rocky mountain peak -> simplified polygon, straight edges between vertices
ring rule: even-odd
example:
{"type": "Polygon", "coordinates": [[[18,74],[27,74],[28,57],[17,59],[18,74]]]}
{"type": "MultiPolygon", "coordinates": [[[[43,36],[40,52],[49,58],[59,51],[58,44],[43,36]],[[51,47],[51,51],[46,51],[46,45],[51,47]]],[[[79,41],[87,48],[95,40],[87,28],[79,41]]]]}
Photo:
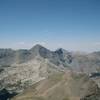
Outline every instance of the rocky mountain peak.
{"type": "Polygon", "coordinates": [[[31,50],[36,49],[45,48],[39,44],[37,44],[31,48],[31,50]]]}
{"type": "Polygon", "coordinates": [[[48,49],[38,44],[36,45],[32,48],[29,50],[36,56],[40,56],[44,58],[48,58],[49,56],[50,54],[51,56],[51,51],[48,49]]]}
{"type": "Polygon", "coordinates": [[[59,54],[68,54],[70,53],[66,50],[62,48],[60,48],[55,51],[55,52],[59,54]]]}

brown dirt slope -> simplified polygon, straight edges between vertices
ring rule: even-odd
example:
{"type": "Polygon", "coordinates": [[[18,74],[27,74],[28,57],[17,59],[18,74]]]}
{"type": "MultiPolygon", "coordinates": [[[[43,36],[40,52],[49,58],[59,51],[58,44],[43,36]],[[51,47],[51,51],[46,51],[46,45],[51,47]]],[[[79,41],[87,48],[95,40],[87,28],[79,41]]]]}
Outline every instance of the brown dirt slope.
{"type": "Polygon", "coordinates": [[[63,72],[59,73],[56,73],[51,76],[50,76],[46,79],[43,80],[39,82],[27,89],[21,94],[18,95],[11,100],[99,100],[100,96],[100,91],[96,84],[91,80],[90,81],[89,77],[83,74],[78,74],[69,72],[65,73],[61,73],[63,72]]]}

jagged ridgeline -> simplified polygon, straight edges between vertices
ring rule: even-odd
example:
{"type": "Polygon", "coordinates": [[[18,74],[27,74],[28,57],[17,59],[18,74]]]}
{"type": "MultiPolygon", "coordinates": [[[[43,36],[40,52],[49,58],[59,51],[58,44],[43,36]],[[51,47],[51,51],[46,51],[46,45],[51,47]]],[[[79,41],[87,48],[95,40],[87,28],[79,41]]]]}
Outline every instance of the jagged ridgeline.
{"type": "MultiPolygon", "coordinates": [[[[54,73],[64,73],[68,71],[74,72],[77,73],[83,73],[91,76],[90,77],[90,78],[95,81],[99,88],[100,79],[99,81],[100,62],[100,52],[95,52],[87,54],[87,53],[70,52],[61,48],[56,50],[57,51],[52,51],[40,45],[36,45],[32,48],[27,50],[27,49],[14,50],[10,49],[0,49],[0,87],[1,91],[4,90],[8,90],[6,91],[10,94],[16,93],[17,94],[21,93],[28,88],[34,84],[37,84],[38,81],[40,85],[42,80],[45,80],[50,76],[54,75],[54,73]],[[96,76],[94,77],[93,75],[95,74],[96,76]]],[[[84,100],[89,100],[87,99],[81,98],[84,100]]],[[[35,99],[38,100],[43,100],[41,99],[35,99]]],[[[24,99],[27,100],[29,99],[24,99]]],[[[31,100],[30,98],[29,100],[31,100]]],[[[46,100],[48,100],[47,98],[46,100]]],[[[64,100],[66,100],[65,98],[64,100]]]]}
{"type": "MultiPolygon", "coordinates": [[[[39,58],[40,57],[44,59],[46,59],[50,61],[52,63],[58,66],[60,65],[64,67],[69,67],[69,69],[72,69],[77,71],[92,72],[99,71],[100,69],[99,70],[100,62],[100,52],[94,52],[89,54],[74,52],[70,52],[61,48],[56,50],[57,51],[51,51],[40,45],[35,45],[34,47],[28,50],[24,49],[17,50],[7,49],[0,49],[0,66],[1,68],[8,67],[9,67],[14,64],[18,64],[25,63],[34,59],[37,57],[39,58]]],[[[0,73],[2,70],[4,69],[0,69],[0,73]]]]}

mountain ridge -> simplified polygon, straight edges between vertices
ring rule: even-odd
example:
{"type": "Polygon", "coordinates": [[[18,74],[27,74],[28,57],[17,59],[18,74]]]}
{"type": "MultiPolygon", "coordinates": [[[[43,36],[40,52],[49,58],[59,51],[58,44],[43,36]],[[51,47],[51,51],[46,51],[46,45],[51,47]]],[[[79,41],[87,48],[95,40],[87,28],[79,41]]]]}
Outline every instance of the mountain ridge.
{"type": "MultiPolygon", "coordinates": [[[[83,72],[85,67],[89,67],[93,68],[91,67],[95,68],[92,66],[95,65],[96,67],[100,66],[99,62],[100,60],[99,52],[95,52],[86,54],[80,53],[70,52],[64,49],[60,48],[54,51],[52,51],[38,44],[36,45],[30,49],[21,49],[17,50],[9,49],[0,49],[0,66],[7,66],[7,65],[9,66],[15,63],[22,63],[27,62],[33,59],[35,59],[35,57],[41,57],[45,59],[47,59],[56,65],[61,65],[66,66],[64,67],[70,66],[70,69],[73,69],[79,67],[78,69],[80,70],[78,71],[83,70],[83,72]],[[84,65],[84,67],[82,70],[82,66],[84,65]]],[[[92,70],[96,71],[96,69],[94,69],[92,70]]]]}
{"type": "MultiPolygon", "coordinates": [[[[42,80],[44,80],[48,78],[50,76],[55,73],[65,72],[69,71],[77,73],[83,73],[89,76],[92,73],[99,73],[100,71],[100,56],[98,53],[100,52],[96,52],[87,54],[80,53],[70,52],[61,48],[56,50],[57,51],[52,51],[38,44],[39,45],[36,45],[30,49],[21,49],[17,50],[7,49],[0,49],[0,90],[5,89],[9,92],[22,93],[25,89],[42,80]]],[[[91,77],[96,83],[99,87],[100,86],[100,82],[99,78],[97,79],[98,76],[94,77],[91,77]]],[[[96,74],[94,75],[98,75],[100,74],[96,74]]]]}

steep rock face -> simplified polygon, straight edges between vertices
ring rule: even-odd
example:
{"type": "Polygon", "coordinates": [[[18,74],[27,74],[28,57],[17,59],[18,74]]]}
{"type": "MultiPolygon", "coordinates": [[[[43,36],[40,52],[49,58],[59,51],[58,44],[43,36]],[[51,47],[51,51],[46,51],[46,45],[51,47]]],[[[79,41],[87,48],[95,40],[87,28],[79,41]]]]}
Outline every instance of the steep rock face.
{"type": "Polygon", "coordinates": [[[72,56],[71,52],[69,52],[61,48],[55,51],[56,55],[57,54],[60,64],[61,64],[65,67],[69,67],[67,65],[72,63],[73,56],[72,56]]]}
{"type": "Polygon", "coordinates": [[[41,81],[35,84],[29,88],[25,90],[24,91],[21,95],[16,96],[11,100],[99,100],[100,98],[100,90],[96,84],[91,80],[90,81],[89,77],[83,74],[75,73],[73,73],[69,71],[69,72],[64,73],[60,72],[61,73],[56,73],[48,77],[48,78],[41,81]],[[93,99],[84,99],[88,96],[91,96],[89,95],[94,96],[99,99],[94,99],[91,97],[93,99]]]}

